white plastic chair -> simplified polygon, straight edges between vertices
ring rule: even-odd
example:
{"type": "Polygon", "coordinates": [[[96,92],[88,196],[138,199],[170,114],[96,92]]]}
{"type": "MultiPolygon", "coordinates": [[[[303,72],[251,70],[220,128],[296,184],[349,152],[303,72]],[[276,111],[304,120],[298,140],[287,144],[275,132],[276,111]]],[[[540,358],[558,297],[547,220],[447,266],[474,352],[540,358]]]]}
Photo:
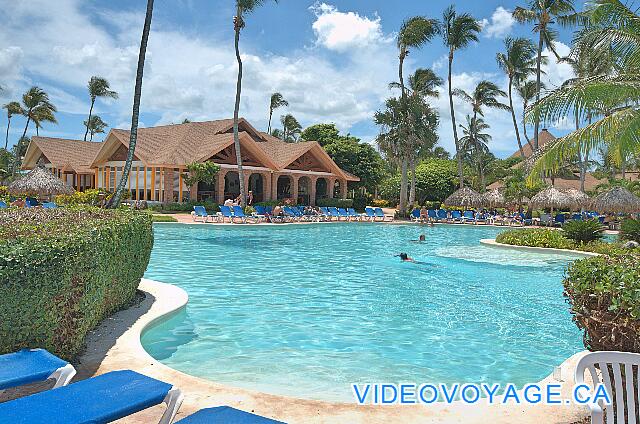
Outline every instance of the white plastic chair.
{"type": "MultiPolygon", "coordinates": [[[[587,353],[576,365],[575,380],[576,384],[585,384],[584,379],[585,370],[589,371],[594,386],[600,383],[604,385],[611,400],[611,405],[605,405],[601,398],[597,403],[588,403],[591,412],[591,424],[604,424],[604,414],[606,410],[606,424],[636,424],[636,402],[640,402],[640,393],[636,396],[634,388],[634,366],[640,367],[640,354],[626,352],[608,351],[587,353]],[[612,378],[609,366],[614,373],[612,378]],[[626,393],[624,397],[623,387],[626,393]],[[624,377],[621,375],[624,370],[624,377]]],[[[636,377],[640,385],[640,372],[637,372],[636,377]]]]}

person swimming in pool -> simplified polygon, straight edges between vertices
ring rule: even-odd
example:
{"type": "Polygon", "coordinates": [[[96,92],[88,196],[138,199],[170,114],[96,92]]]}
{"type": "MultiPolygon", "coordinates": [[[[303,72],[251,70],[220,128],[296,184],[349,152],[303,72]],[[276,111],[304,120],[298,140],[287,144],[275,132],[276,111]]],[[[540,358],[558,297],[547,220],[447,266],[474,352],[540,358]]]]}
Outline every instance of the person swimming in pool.
{"type": "Polygon", "coordinates": [[[400,257],[401,261],[406,262],[411,262],[415,263],[416,261],[412,258],[407,255],[408,254],[403,252],[398,255],[395,255],[400,257]]]}
{"type": "Polygon", "coordinates": [[[418,240],[409,240],[412,242],[422,243],[426,241],[426,236],[423,234],[421,234],[418,240]]]}

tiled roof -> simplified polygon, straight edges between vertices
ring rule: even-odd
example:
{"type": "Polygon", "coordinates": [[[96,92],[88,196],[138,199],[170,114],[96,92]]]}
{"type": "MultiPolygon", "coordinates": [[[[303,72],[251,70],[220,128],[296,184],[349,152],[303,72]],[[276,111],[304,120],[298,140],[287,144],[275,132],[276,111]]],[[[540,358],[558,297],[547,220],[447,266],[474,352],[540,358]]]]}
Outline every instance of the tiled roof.
{"type": "MultiPolygon", "coordinates": [[[[543,129],[539,132],[538,139],[538,143],[540,149],[548,142],[556,139],[556,137],[551,134],[547,129],[543,129]]],[[[525,157],[529,157],[532,153],[532,149],[523,137],[522,144],[523,142],[523,152],[525,157]]],[[[510,157],[521,157],[519,148],[510,157]]],[[[531,137],[531,144],[533,145],[534,141],[531,137]]]]}
{"type": "Polygon", "coordinates": [[[75,140],[34,136],[32,141],[50,162],[54,167],[59,168],[69,167],[77,173],[92,173],[90,166],[94,158],[101,147],[102,143],[96,142],[88,142],[75,140]]]}
{"type": "MultiPolygon", "coordinates": [[[[553,181],[553,186],[558,189],[568,189],[572,188],[578,190],[580,189],[580,182],[579,175],[574,174],[573,177],[555,178],[553,181]]],[[[587,172],[585,176],[585,191],[593,191],[596,187],[598,185],[606,182],[606,180],[601,180],[594,177],[592,173],[587,172]]],[[[504,183],[501,181],[496,181],[488,186],[487,189],[490,190],[496,188],[500,188],[504,187],[504,183]]],[[[545,178],[544,180],[546,184],[551,185],[552,182],[550,178],[545,178]]]]}
{"type": "Polygon", "coordinates": [[[308,141],[293,143],[288,143],[266,133],[260,133],[266,140],[257,144],[279,167],[285,167],[314,146],[317,142],[308,141]]]}

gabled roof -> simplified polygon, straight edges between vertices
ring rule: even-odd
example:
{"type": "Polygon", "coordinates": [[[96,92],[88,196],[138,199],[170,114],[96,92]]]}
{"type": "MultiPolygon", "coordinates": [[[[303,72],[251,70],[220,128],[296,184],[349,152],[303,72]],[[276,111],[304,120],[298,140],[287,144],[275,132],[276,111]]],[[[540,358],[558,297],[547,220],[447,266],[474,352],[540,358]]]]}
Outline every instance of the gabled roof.
{"type": "MultiPolygon", "coordinates": [[[[539,148],[541,148],[550,141],[554,140],[557,138],[546,129],[542,129],[538,134],[538,144],[539,148]]],[[[532,153],[532,149],[530,145],[526,142],[526,138],[522,140],[523,146],[523,152],[526,158],[530,157],[532,153]]],[[[521,157],[519,148],[510,157],[512,158],[521,157]]],[[[531,144],[533,144],[533,138],[531,138],[531,144]]]]}
{"type": "Polygon", "coordinates": [[[23,163],[23,169],[31,169],[36,167],[41,154],[51,163],[53,167],[65,170],[70,170],[76,173],[81,173],[90,174],[94,172],[90,167],[93,159],[101,148],[102,143],[96,142],[89,142],[66,139],[34,136],[31,141],[27,149],[23,163]]]}

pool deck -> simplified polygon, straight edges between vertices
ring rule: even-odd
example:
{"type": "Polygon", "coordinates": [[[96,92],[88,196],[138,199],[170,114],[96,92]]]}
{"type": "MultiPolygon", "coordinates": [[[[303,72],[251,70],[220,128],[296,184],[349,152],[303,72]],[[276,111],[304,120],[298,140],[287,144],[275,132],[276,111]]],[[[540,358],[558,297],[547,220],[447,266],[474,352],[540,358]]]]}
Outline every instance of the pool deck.
{"type": "MultiPolygon", "coordinates": [[[[76,365],[78,372],[77,380],[119,369],[131,369],[170,383],[182,389],[185,399],[177,418],[182,418],[202,408],[226,405],[290,423],[351,423],[355,424],[400,423],[473,423],[569,424],[587,416],[586,408],[574,405],[495,405],[489,406],[484,404],[470,405],[464,403],[398,406],[359,406],[354,403],[335,403],[294,398],[263,393],[220,384],[185,374],[162,364],[150,356],[142,347],[140,338],[145,329],[181,310],[188,301],[187,292],[175,286],[144,279],[138,287],[147,294],[144,301],[107,319],[87,337],[87,349],[76,365]]],[[[561,375],[565,380],[562,390],[562,398],[569,398],[573,384],[573,372],[576,363],[585,352],[581,352],[566,360],[561,366],[561,375]]],[[[157,406],[116,422],[120,423],[145,424],[156,421],[162,413],[162,407],[157,406]]],[[[550,376],[539,384],[559,383],[550,376]]],[[[417,378],[416,384],[424,383],[417,378]]]]}

